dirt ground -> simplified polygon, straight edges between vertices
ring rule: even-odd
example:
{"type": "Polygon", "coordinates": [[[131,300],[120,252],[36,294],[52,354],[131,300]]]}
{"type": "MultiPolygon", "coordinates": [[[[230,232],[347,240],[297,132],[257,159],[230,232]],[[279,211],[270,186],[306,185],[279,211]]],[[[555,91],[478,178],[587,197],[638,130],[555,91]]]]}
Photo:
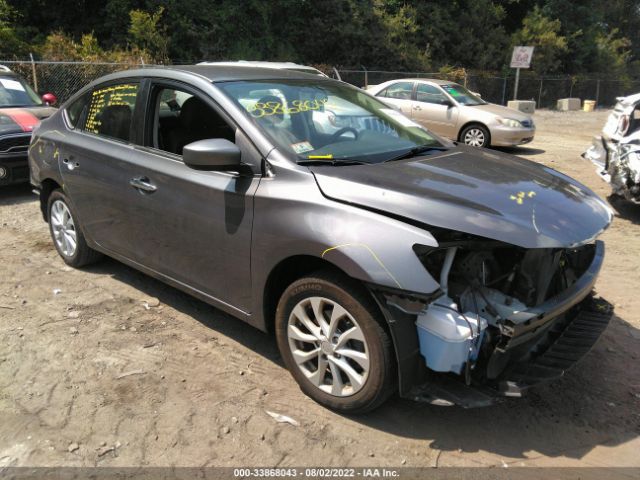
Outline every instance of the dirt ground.
{"type": "MultiPolygon", "coordinates": [[[[455,407],[436,407],[394,398],[376,412],[360,417],[343,417],[321,407],[303,395],[282,365],[274,339],[209,306],[111,259],[81,271],[67,268],[55,252],[29,186],[2,188],[0,199],[0,466],[465,466],[640,466],[640,315],[639,311],[640,279],[640,208],[615,202],[616,219],[603,237],[607,246],[605,265],[597,285],[598,292],[616,306],[616,315],[596,347],[563,379],[537,390],[526,397],[483,409],[465,410],[455,407]],[[299,422],[299,426],[277,423],[266,411],[286,414],[299,422]]],[[[579,156],[605,122],[607,112],[540,112],[534,116],[539,129],[533,144],[509,151],[572,175],[606,198],[610,189],[579,156]]]]}

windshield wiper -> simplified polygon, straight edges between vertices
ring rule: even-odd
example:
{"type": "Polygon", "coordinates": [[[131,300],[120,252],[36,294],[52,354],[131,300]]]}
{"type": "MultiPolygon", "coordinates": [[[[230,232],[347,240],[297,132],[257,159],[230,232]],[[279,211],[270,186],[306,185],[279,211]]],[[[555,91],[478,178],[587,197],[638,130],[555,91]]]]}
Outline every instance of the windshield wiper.
{"type": "Polygon", "coordinates": [[[315,166],[339,166],[362,165],[366,165],[371,163],[365,162],[354,160],[341,160],[337,159],[333,160],[308,159],[306,160],[300,160],[296,163],[300,165],[315,166]]]}
{"type": "Polygon", "coordinates": [[[432,151],[445,151],[449,148],[442,146],[435,146],[427,144],[416,146],[405,152],[399,155],[386,160],[385,159],[385,163],[388,162],[400,160],[416,156],[432,151]]]}

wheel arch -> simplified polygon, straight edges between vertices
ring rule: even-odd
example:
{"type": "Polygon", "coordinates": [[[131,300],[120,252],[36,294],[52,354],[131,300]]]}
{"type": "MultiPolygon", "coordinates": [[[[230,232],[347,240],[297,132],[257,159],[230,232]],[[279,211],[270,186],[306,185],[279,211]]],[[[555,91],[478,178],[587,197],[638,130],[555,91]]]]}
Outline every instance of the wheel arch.
{"type": "Polygon", "coordinates": [[[323,258],[310,255],[303,254],[291,256],[282,260],[272,269],[267,278],[263,291],[263,302],[262,306],[265,329],[270,333],[274,333],[275,313],[278,302],[286,288],[295,281],[307,275],[319,270],[329,270],[340,274],[356,282],[362,283],[357,279],[347,274],[344,270],[333,263],[323,258]]]}
{"type": "Polygon", "coordinates": [[[489,141],[487,145],[488,146],[492,145],[491,144],[491,131],[489,127],[489,126],[482,122],[477,120],[472,120],[467,122],[461,126],[458,132],[457,139],[460,142],[462,142],[462,134],[466,128],[471,127],[469,126],[477,125],[487,130],[489,137],[489,141]]]}
{"type": "Polygon", "coordinates": [[[44,221],[48,223],[48,218],[47,207],[50,195],[54,190],[58,189],[62,189],[61,185],[55,180],[50,178],[46,178],[41,182],[40,197],[40,209],[43,216],[44,221]]]}

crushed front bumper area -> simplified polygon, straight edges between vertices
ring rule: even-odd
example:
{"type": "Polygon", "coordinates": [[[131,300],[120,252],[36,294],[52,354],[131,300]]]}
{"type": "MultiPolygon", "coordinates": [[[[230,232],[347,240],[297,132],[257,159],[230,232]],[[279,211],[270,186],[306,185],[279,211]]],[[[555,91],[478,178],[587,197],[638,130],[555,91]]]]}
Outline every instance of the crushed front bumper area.
{"type": "Polygon", "coordinates": [[[502,320],[499,336],[490,343],[493,347],[480,357],[475,366],[460,373],[436,372],[428,368],[419,344],[415,324],[421,308],[440,297],[434,292],[435,298],[414,298],[406,292],[391,292],[373,287],[372,291],[388,323],[395,347],[399,376],[399,394],[403,397],[440,405],[459,405],[465,407],[475,407],[488,405],[505,396],[520,397],[533,386],[559,378],[590,350],[606,327],[613,313],[613,308],[606,301],[594,298],[593,289],[604,258],[604,243],[597,240],[590,248],[588,264],[577,279],[569,287],[538,305],[528,309],[525,313],[533,315],[525,322],[506,319],[502,320]]]}
{"type": "Polygon", "coordinates": [[[499,401],[501,397],[521,397],[532,387],[560,378],[586,354],[590,351],[606,328],[613,314],[613,306],[602,300],[590,296],[577,305],[572,320],[558,319],[535,346],[534,351],[529,358],[514,363],[493,381],[483,385],[466,385],[459,376],[430,374],[427,382],[413,388],[407,396],[417,401],[421,401],[437,405],[456,405],[468,408],[487,406],[499,401]]]}
{"type": "Polygon", "coordinates": [[[593,138],[592,145],[581,156],[596,165],[596,173],[605,181],[611,185],[612,193],[640,205],[640,166],[638,160],[638,147],[631,144],[614,142],[598,136],[593,138]]]}

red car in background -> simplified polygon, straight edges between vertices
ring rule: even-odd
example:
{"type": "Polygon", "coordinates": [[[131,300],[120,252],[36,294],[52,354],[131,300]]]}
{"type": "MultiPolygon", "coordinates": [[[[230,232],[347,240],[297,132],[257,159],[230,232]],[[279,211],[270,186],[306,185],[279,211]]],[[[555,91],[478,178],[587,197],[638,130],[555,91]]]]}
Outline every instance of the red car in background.
{"type": "Polygon", "coordinates": [[[0,186],[16,183],[27,182],[29,178],[29,172],[27,160],[27,153],[33,130],[41,120],[52,115],[56,109],[50,106],[56,102],[55,96],[51,94],[46,94],[41,98],[28,84],[24,79],[5,66],[0,65],[0,186]]]}

